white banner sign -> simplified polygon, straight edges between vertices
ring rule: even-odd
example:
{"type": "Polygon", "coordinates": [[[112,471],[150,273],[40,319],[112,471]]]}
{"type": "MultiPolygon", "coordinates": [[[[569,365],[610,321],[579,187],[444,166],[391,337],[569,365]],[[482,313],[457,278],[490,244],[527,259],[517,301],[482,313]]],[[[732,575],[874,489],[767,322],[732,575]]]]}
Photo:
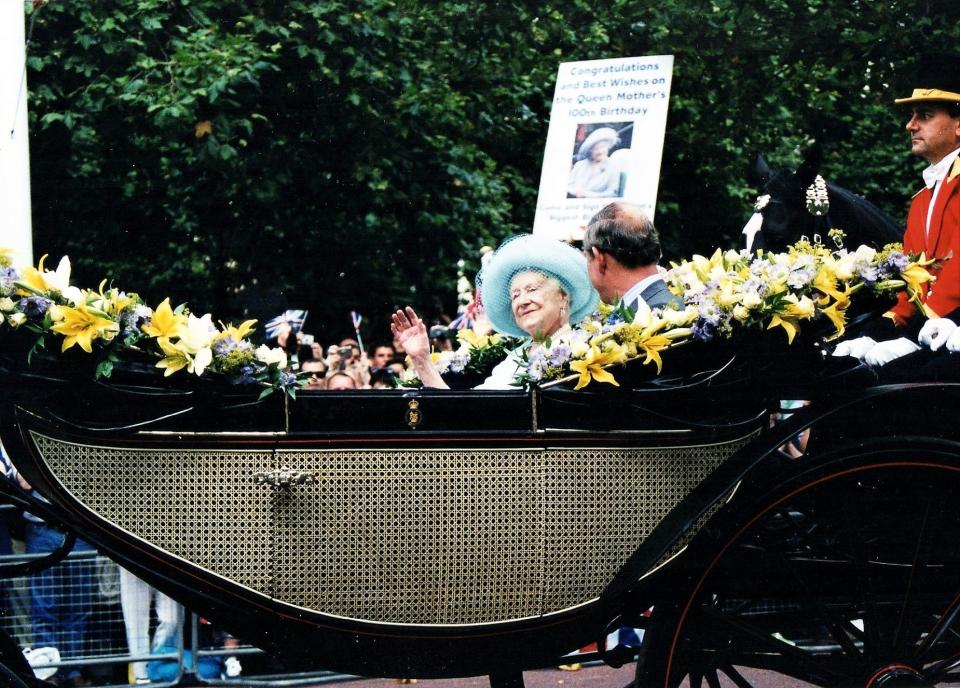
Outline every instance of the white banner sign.
{"type": "Polygon", "coordinates": [[[665,55],[562,63],[559,68],[545,151],[533,233],[564,239],[582,236],[583,228],[595,212],[614,200],[620,199],[637,205],[653,219],[655,209],[673,66],[673,55],[665,55]]]}

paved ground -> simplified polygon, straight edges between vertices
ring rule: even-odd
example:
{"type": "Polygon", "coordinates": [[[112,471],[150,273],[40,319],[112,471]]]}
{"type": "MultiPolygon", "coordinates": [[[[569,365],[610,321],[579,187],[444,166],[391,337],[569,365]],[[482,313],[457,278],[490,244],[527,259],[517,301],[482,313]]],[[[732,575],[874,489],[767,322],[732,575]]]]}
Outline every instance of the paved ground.
{"type": "MultiPolygon", "coordinates": [[[[524,672],[524,683],[526,688],[622,688],[632,681],[634,671],[632,665],[616,669],[602,665],[585,667],[579,671],[563,671],[556,669],[524,672]]],[[[490,688],[490,682],[485,676],[459,679],[420,680],[413,686],[401,685],[398,680],[384,679],[361,679],[345,683],[335,684],[341,688],[490,688]]]]}
{"type": "MultiPolygon", "coordinates": [[[[625,688],[633,679],[633,665],[616,669],[600,665],[586,667],[576,672],[561,671],[556,669],[524,672],[525,688],[625,688]]],[[[400,684],[397,680],[381,679],[362,679],[343,683],[333,684],[342,688],[489,688],[489,681],[484,676],[464,679],[421,680],[411,687],[400,684]]],[[[809,684],[784,677],[758,671],[754,672],[744,670],[744,676],[755,688],[801,688],[809,684]]],[[[734,683],[722,678],[721,683],[722,688],[735,688],[734,683]]]]}

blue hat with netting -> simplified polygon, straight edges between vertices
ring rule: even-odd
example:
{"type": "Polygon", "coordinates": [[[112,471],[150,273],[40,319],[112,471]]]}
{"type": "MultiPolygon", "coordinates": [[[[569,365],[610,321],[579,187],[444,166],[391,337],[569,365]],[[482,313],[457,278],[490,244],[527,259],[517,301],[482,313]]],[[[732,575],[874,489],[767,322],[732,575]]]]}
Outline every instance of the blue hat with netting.
{"type": "Polygon", "coordinates": [[[571,324],[577,323],[595,310],[599,301],[599,295],[592,285],[587,270],[586,260],[582,253],[569,245],[557,240],[533,235],[521,235],[507,240],[497,250],[488,264],[477,277],[486,314],[494,328],[499,332],[513,336],[524,337],[529,336],[517,324],[513,315],[510,294],[510,283],[516,275],[523,272],[534,271],[557,280],[569,299],[571,324]]]}

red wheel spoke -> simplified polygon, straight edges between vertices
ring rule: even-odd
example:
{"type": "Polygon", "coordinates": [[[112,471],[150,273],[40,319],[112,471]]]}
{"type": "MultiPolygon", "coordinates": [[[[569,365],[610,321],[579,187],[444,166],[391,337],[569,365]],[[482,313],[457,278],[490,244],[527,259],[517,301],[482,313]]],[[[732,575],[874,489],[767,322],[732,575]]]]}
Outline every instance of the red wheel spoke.
{"type": "Polygon", "coordinates": [[[921,664],[933,647],[939,642],[946,632],[952,625],[960,612],[960,593],[958,593],[940,616],[935,626],[930,631],[920,644],[915,655],[916,660],[921,664]]]}

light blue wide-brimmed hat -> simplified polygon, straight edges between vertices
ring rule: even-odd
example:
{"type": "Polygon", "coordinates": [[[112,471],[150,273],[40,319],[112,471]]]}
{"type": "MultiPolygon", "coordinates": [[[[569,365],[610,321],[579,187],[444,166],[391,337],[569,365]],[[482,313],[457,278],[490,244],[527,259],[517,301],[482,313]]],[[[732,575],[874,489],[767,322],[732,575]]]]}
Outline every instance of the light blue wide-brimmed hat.
{"type": "Polygon", "coordinates": [[[599,301],[599,295],[592,285],[587,270],[586,259],[580,251],[558,240],[532,235],[521,235],[507,240],[499,247],[488,264],[477,277],[486,314],[494,328],[499,332],[513,336],[528,337],[515,321],[511,306],[510,285],[514,277],[521,272],[534,271],[556,279],[569,298],[571,324],[577,323],[595,310],[599,301]]]}

